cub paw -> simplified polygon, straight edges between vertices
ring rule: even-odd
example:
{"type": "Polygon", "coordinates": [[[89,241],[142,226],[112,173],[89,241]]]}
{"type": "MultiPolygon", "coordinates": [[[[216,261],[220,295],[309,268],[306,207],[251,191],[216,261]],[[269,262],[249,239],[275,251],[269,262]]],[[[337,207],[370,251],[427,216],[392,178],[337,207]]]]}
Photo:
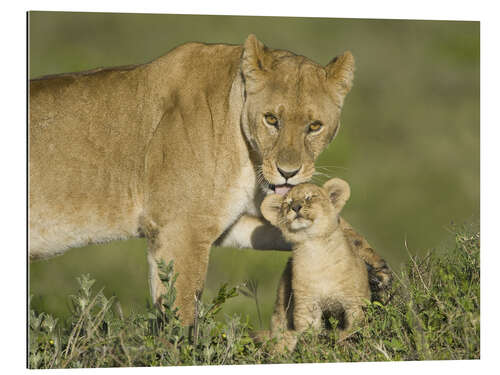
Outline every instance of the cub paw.
{"type": "Polygon", "coordinates": [[[383,266],[375,268],[368,265],[369,278],[370,286],[371,290],[375,292],[384,290],[389,289],[392,283],[393,275],[392,277],[392,272],[385,263],[383,266]]]}

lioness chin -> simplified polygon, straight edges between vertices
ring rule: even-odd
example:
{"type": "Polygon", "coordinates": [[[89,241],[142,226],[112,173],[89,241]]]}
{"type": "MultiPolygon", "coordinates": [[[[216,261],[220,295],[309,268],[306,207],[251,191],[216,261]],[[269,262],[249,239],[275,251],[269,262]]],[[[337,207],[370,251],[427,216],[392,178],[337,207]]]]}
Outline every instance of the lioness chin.
{"type": "MultiPolygon", "coordinates": [[[[216,44],[186,43],[150,63],[126,68],[98,69],[90,72],[63,74],[29,81],[29,259],[45,258],[59,254],[72,247],[135,236],[146,236],[148,244],[149,280],[152,297],[156,302],[164,291],[158,277],[157,262],[173,260],[177,279],[177,305],[184,323],[189,324],[193,321],[195,298],[203,289],[211,245],[289,250],[290,246],[276,229],[262,219],[259,207],[263,198],[270,192],[285,193],[290,187],[311,179],[316,158],[338,132],[341,109],[346,95],[353,84],[354,58],[348,51],[324,67],[291,52],[267,48],[251,34],[242,46],[216,44]]],[[[379,280],[388,275],[380,266],[386,263],[371,250],[365,260],[379,271],[379,280]]],[[[353,238],[359,235],[344,223],[353,238]]],[[[371,248],[365,242],[360,252],[371,248]]]]}

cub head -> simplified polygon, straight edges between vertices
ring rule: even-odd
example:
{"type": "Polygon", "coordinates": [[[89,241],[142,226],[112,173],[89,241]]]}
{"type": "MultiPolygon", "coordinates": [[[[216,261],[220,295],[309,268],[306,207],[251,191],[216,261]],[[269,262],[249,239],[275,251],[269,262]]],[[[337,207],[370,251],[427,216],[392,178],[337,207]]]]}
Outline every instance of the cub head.
{"type": "Polygon", "coordinates": [[[354,70],[354,59],[351,53],[347,52],[335,58],[327,65],[323,67],[304,57],[282,50],[272,50],[263,45],[254,35],[250,35],[244,44],[240,68],[244,103],[241,118],[243,131],[249,143],[258,156],[263,189],[267,193],[275,192],[283,195],[293,186],[310,180],[314,172],[314,163],[316,158],[335,136],[339,130],[341,110],[345,97],[351,88],[354,70]]]}
{"type": "Polygon", "coordinates": [[[280,228],[286,239],[291,242],[296,242],[318,236],[326,235],[334,231],[338,228],[339,219],[338,216],[350,196],[350,188],[347,182],[338,178],[334,178],[326,182],[322,188],[309,183],[297,185],[284,195],[274,194],[268,195],[261,204],[261,211],[264,217],[273,225],[280,228]]]}

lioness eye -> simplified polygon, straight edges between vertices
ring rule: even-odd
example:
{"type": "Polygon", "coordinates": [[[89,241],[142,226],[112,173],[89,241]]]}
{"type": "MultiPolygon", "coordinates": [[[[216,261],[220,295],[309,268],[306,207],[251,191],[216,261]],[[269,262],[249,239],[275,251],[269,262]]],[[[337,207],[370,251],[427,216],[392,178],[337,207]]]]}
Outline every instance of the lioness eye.
{"type": "Polygon", "coordinates": [[[314,122],[310,124],[308,129],[310,133],[311,132],[314,132],[319,131],[322,127],[323,126],[321,122],[319,121],[314,121],[314,122]]]}
{"type": "Polygon", "coordinates": [[[278,121],[277,117],[270,113],[266,113],[264,116],[265,122],[269,125],[274,127],[278,127],[278,121]]]}

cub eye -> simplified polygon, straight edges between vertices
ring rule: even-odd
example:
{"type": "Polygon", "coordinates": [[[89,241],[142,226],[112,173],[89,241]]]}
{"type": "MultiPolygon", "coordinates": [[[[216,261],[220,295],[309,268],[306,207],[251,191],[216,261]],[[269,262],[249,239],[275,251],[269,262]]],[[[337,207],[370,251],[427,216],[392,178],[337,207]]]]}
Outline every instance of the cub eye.
{"type": "Polygon", "coordinates": [[[310,132],[316,132],[320,130],[322,128],[323,124],[319,121],[315,121],[309,125],[308,130],[310,132]]]}
{"type": "Polygon", "coordinates": [[[278,118],[274,115],[270,113],[266,113],[264,116],[265,122],[269,125],[274,127],[278,127],[278,118]]]}

